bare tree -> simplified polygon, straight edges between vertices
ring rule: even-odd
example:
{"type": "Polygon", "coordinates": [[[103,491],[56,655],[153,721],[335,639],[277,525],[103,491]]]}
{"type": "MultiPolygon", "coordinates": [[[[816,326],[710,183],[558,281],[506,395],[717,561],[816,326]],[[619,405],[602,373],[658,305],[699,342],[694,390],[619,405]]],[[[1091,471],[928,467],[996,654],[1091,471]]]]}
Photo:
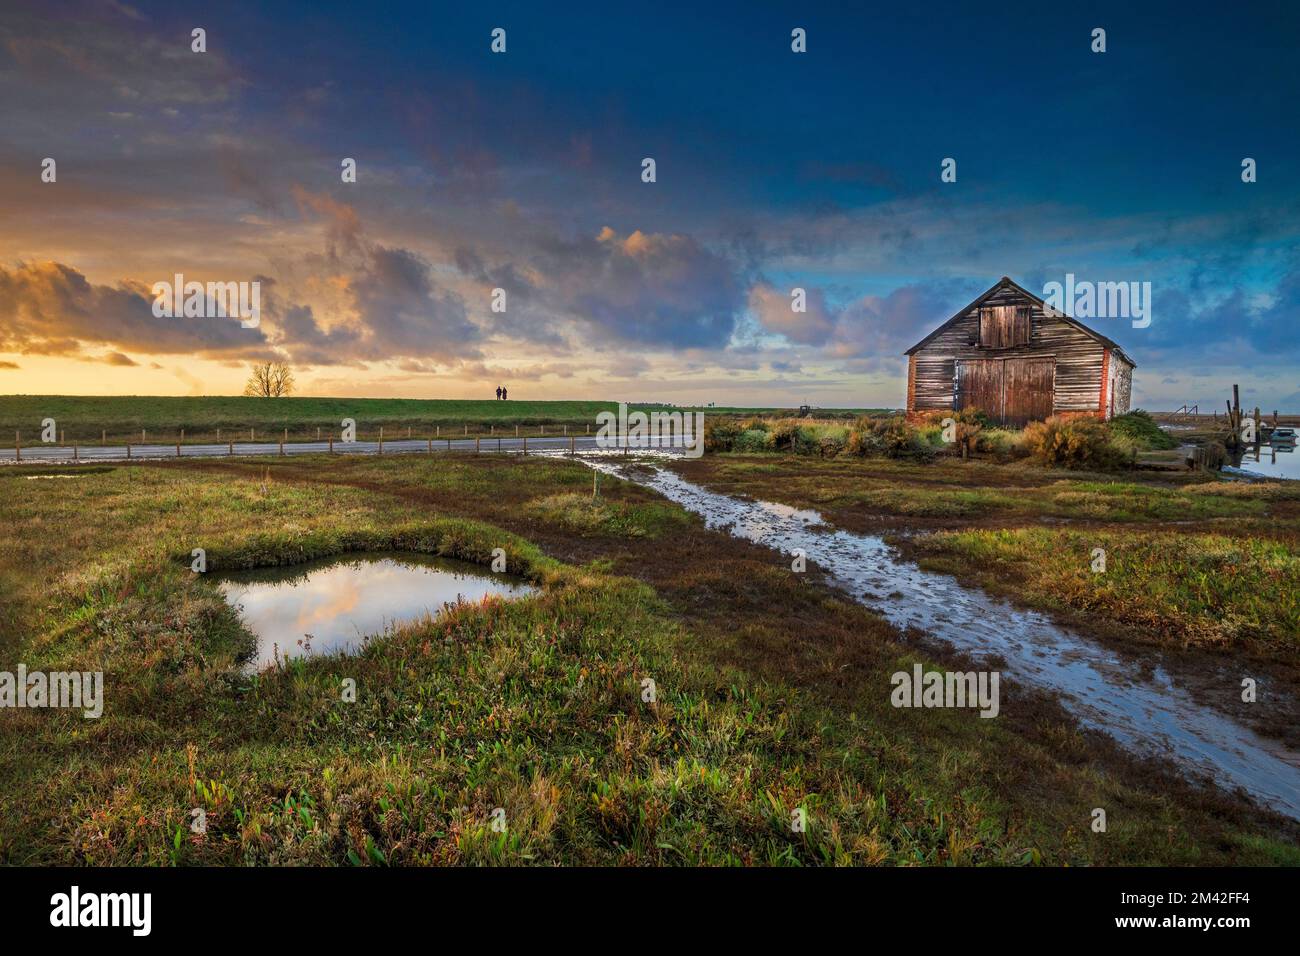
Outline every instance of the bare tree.
{"type": "Polygon", "coordinates": [[[291,394],[295,383],[292,371],[288,364],[283,362],[265,362],[252,366],[249,378],[244,390],[244,395],[252,397],[285,397],[291,394]]]}

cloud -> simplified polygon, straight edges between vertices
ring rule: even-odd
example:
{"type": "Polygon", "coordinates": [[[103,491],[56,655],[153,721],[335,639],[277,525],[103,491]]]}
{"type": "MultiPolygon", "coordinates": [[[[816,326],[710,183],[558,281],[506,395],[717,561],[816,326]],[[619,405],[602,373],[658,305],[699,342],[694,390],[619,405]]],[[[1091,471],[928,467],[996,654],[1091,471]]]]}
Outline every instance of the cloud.
{"type": "Polygon", "coordinates": [[[749,308],[761,326],[768,331],[782,336],[792,343],[815,345],[823,345],[835,334],[836,318],[827,306],[824,293],[821,289],[805,289],[805,312],[794,312],[793,290],[789,293],[778,290],[768,283],[761,282],[754,285],[749,294],[749,308]]]}
{"type": "Polygon", "coordinates": [[[237,318],[160,318],[153,316],[151,284],[129,279],[112,286],[91,283],[80,271],[59,262],[20,263],[13,269],[0,266],[0,350],[49,355],[76,354],[84,344],[104,345],[147,354],[256,355],[265,351],[266,340],[261,328],[244,329],[237,318]]]}
{"type": "Polygon", "coordinates": [[[782,337],[791,344],[818,347],[825,356],[840,359],[896,360],[901,352],[919,340],[927,330],[949,318],[955,308],[952,282],[903,285],[884,295],[863,295],[837,307],[829,305],[823,289],[806,288],[806,313],[793,312],[791,295],[762,280],[751,288],[749,299],[750,311],[762,329],[782,337]]]}

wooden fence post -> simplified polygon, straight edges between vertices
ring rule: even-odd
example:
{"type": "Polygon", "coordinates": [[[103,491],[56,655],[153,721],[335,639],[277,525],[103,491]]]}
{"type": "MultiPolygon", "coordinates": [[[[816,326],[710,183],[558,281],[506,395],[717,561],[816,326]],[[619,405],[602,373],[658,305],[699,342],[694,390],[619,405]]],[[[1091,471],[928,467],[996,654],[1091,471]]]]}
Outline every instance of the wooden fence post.
{"type": "Polygon", "coordinates": [[[233,457],[233,439],[228,444],[228,455],[233,457]]]}
{"type": "Polygon", "coordinates": [[[476,436],[476,442],[475,449],[477,454],[481,451],[480,446],[481,438],[476,436]]]}
{"type": "Polygon", "coordinates": [[[527,436],[523,436],[523,454],[527,456],[527,436]]]}
{"type": "Polygon", "coordinates": [[[79,461],[79,451],[78,444],[75,439],[73,444],[74,450],[74,461],[79,461]]]}
{"type": "Polygon", "coordinates": [[[576,454],[575,445],[576,439],[572,436],[570,436],[570,455],[572,456],[576,454]]]}

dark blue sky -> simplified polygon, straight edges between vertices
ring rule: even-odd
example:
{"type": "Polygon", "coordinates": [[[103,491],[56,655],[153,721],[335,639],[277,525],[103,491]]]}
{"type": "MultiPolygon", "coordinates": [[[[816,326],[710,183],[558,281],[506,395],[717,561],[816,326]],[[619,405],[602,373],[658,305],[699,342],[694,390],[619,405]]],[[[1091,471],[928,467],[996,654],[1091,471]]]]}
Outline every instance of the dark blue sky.
{"type": "MultiPolygon", "coordinates": [[[[1239,379],[1260,402],[1300,404],[1297,321],[1300,292],[1297,112],[1300,6],[1280,3],[898,5],[721,3],[639,5],[278,2],[270,5],[88,2],[16,5],[0,21],[0,83],[10,121],[0,137],[0,163],[17,168],[64,149],[82,190],[58,193],[59,209],[15,186],[7,268],[49,257],[108,287],[185,264],[193,271],[239,267],[277,278],[282,316],[256,344],[322,370],[319,389],[373,386],[384,362],[386,388],[421,390],[420,374],[474,383],[503,364],[557,396],[609,387],[641,397],[700,398],[696,386],[728,377],[748,401],[897,404],[901,350],[1005,273],[1035,291],[1070,272],[1086,280],[1151,282],[1155,303],[1151,327],[1100,326],[1138,359],[1137,399],[1157,407],[1220,398],[1225,382],[1239,379]],[[792,286],[807,287],[816,306],[802,328],[771,311],[792,286]],[[163,237],[185,226],[227,237],[222,250],[178,247],[163,237]],[[507,287],[520,308],[501,318],[483,314],[478,294],[507,287]],[[340,156],[357,156],[363,175],[349,188],[334,174],[340,156]],[[191,27],[209,31],[206,58],[188,52],[191,27]],[[807,54],[790,52],[791,28],[807,29],[807,54]],[[492,28],[507,29],[507,54],[489,51],[492,28]],[[640,182],[640,160],[655,157],[658,182],[640,182]],[[1258,183],[1241,183],[1242,158],[1258,161],[1258,183]],[[957,183],[939,182],[944,157],[957,159],[957,183]],[[124,224],[142,225],[153,240],[122,240],[124,224]],[[400,331],[384,330],[383,307],[403,314],[400,331]],[[1105,54],[1090,51],[1092,28],[1107,30],[1105,54]],[[418,348],[423,323],[436,359],[418,348]]],[[[55,354],[30,327],[0,339],[0,351],[55,354]]],[[[119,352],[143,344],[105,338],[119,352]]]]}

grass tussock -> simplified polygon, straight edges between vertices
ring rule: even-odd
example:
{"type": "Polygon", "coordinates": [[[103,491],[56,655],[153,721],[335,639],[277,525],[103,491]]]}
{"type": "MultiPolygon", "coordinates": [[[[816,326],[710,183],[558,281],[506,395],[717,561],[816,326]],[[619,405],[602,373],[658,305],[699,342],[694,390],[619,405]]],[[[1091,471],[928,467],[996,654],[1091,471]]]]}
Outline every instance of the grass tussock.
{"type": "Polygon", "coordinates": [[[914,542],[921,553],[960,558],[954,569],[966,575],[973,571],[1005,586],[1013,582],[1017,592],[1044,606],[1064,606],[1159,635],[1183,645],[1227,648],[1249,646],[1286,656],[1295,656],[1300,628],[1300,555],[1284,542],[1210,534],[1181,534],[1164,531],[1072,531],[1054,527],[938,532],[914,542]],[[1095,550],[1105,551],[1105,571],[1094,571],[1095,550]]]}
{"type": "Polygon", "coordinates": [[[536,499],[528,504],[529,513],[545,518],[566,529],[585,535],[601,535],[615,537],[638,537],[653,538],[690,524],[693,519],[679,508],[660,502],[635,503],[616,501],[581,493],[567,492],[536,499]]]}

